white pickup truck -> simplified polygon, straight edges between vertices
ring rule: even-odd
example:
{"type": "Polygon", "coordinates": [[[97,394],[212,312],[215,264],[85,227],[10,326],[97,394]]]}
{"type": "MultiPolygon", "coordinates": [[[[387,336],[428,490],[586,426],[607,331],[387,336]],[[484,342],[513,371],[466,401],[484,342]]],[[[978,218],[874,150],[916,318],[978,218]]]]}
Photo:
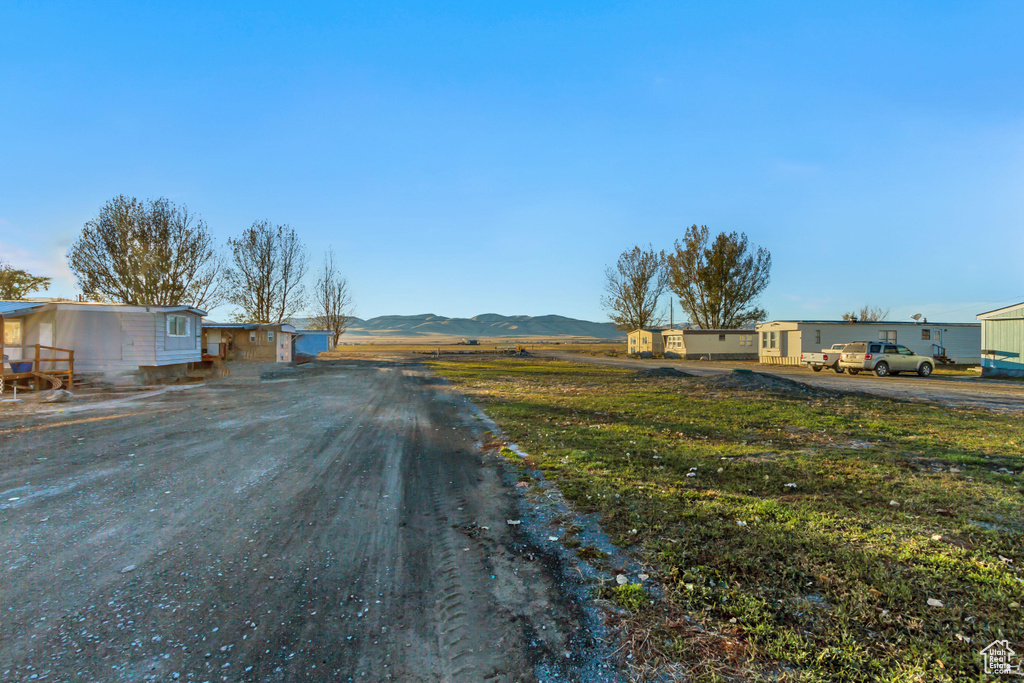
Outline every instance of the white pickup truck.
{"type": "Polygon", "coordinates": [[[821,353],[801,353],[800,364],[811,368],[814,372],[819,372],[824,368],[831,368],[837,373],[842,373],[845,371],[839,365],[842,351],[847,344],[835,344],[829,349],[822,349],[821,353]]]}

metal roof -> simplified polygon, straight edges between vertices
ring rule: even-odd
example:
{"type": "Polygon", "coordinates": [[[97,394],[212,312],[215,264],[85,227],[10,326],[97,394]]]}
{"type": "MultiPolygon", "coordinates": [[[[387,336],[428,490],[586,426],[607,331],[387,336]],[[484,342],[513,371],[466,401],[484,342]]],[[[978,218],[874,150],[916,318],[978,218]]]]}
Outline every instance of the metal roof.
{"type": "Polygon", "coordinates": [[[977,315],[976,318],[980,320],[984,319],[988,316],[1012,310],[1018,308],[1024,307],[1024,302],[1019,303],[993,310],[984,312],[977,315]]]}
{"type": "Polygon", "coordinates": [[[11,301],[0,301],[0,315],[7,317],[19,316],[38,308],[39,308],[50,304],[47,302],[11,301]]]}

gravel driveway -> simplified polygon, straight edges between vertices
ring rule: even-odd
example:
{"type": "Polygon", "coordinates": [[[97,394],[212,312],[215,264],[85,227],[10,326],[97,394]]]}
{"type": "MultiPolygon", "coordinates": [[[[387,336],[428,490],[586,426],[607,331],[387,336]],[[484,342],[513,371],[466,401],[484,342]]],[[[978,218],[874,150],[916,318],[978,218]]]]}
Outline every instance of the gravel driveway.
{"type": "Polygon", "coordinates": [[[251,370],[206,385],[57,413],[0,414],[0,615],[0,680],[292,680],[509,681],[562,678],[558,672],[575,658],[573,642],[578,625],[542,561],[507,525],[512,500],[495,464],[484,458],[464,401],[415,365],[350,363],[307,371],[285,370],[262,380],[251,370]]]}
{"type": "Polygon", "coordinates": [[[698,376],[708,376],[728,372],[737,367],[786,378],[810,385],[834,390],[863,392],[897,399],[923,401],[962,407],[980,407],[1005,412],[1024,412],[1024,383],[1019,382],[982,379],[978,377],[943,377],[937,374],[925,379],[912,375],[880,378],[868,373],[852,376],[827,370],[817,373],[806,368],[790,366],[770,366],[749,362],[733,363],[717,361],[707,362],[660,359],[635,359],[624,357],[591,356],[587,354],[557,351],[536,351],[534,355],[568,361],[628,368],[647,369],[662,367],[673,367],[698,376]]]}

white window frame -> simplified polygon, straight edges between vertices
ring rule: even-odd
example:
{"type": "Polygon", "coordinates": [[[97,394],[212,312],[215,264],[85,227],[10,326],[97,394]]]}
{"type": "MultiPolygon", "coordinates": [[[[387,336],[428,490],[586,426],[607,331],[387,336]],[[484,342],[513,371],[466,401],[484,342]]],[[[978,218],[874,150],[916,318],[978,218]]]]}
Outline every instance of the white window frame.
{"type": "Polygon", "coordinates": [[[892,344],[897,344],[897,330],[893,329],[894,330],[879,330],[878,335],[878,340],[885,343],[892,344]]]}
{"type": "Polygon", "coordinates": [[[816,328],[815,333],[815,344],[821,344],[821,330],[816,328]]]}
{"type": "Polygon", "coordinates": [[[274,340],[274,331],[272,330],[268,330],[267,333],[267,342],[271,344],[274,340]]]}
{"type": "Polygon", "coordinates": [[[250,344],[256,344],[257,338],[257,334],[255,330],[251,331],[250,330],[249,339],[250,344]]]}
{"type": "Polygon", "coordinates": [[[166,315],[166,332],[168,337],[183,338],[191,335],[191,320],[189,316],[173,314],[166,315]],[[178,332],[179,327],[178,321],[184,321],[184,332],[178,332]],[[172,321],[174,324],[172,327],[172,321]]]}
{"type": "Polygon", "coordinates": [[[4,329],[3,340],[5,346],[22,346],[22,322],[20,319],[4,320],[4,329]]]}

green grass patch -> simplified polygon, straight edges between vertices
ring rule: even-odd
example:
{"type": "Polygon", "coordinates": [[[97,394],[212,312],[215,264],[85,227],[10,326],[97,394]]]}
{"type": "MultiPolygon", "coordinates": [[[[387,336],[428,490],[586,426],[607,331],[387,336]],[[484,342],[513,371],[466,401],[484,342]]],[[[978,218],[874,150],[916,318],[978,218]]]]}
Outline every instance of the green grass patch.
{"type": "Polygon", "coordinates": [[[719,386],[700,379],[640,379],[630,370],[543,360],[437,361],[430,365],[473,397],[581,511],[600,514],[606,533],[652,566],[666,593],[672,619],[650,609],[634,616],[650,634],[637,658],[657,662],[686,662],[694,675],[784,676],[785,680],[930,681],[977,679],[981,674],[980,650],[997,638],[1024,649],[1024,554],[1024,496],[1020,471],[1024,466],[1024,428],[1020,417],[842,394],[792,394],[719,386]]]}

